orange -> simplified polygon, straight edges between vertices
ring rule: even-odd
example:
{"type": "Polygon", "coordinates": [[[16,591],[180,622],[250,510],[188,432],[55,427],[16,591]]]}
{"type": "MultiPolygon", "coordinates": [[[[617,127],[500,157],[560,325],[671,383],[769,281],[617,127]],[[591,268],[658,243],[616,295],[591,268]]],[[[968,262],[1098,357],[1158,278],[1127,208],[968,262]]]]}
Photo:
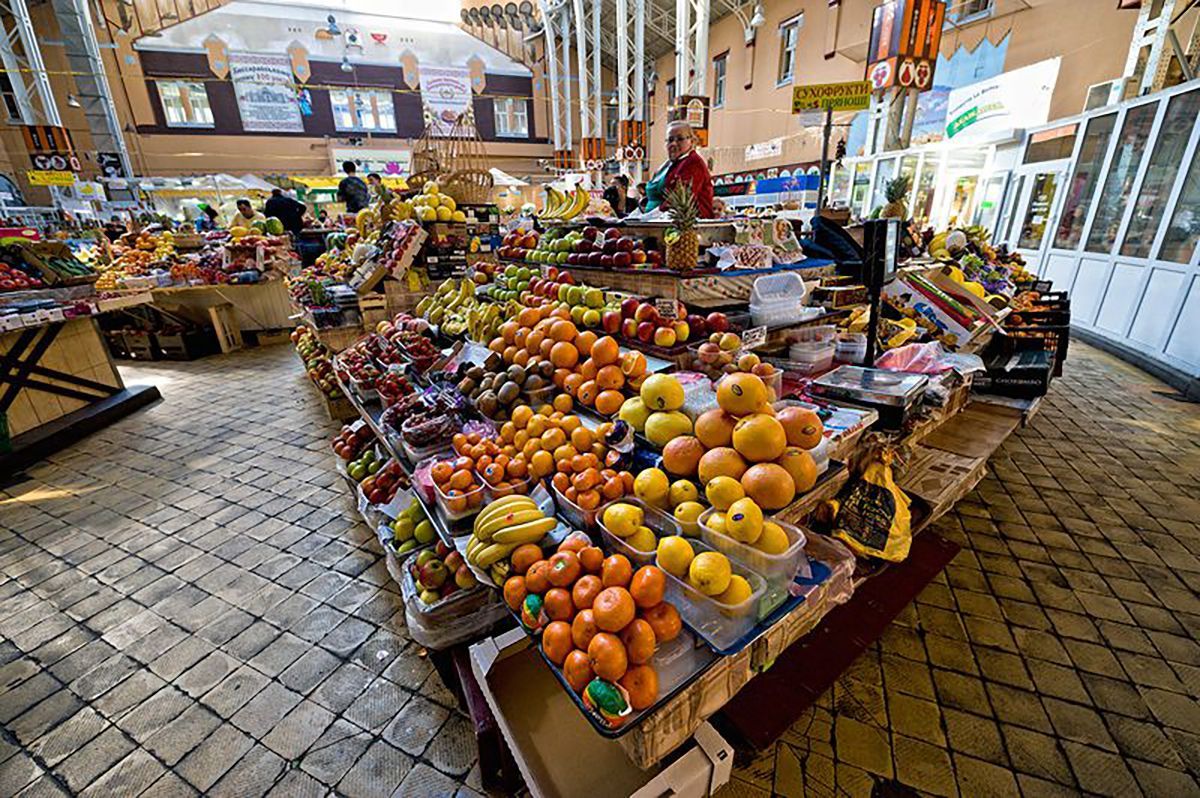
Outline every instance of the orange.
{"type": "Polygon", "coordinates": [[[586,380],[581,374],[571,373],[565,377],[563,387],[567,394],[577,397],[578,389],[586,380]]]}
{"type": "Polygon", "coordinates": [[[735,425],[733,433],[733,447],[749,462],[765,462],[773,460],[781,456],[788,444],[784,428],[777,419],[764,413],[754,413],[743,418],[735,425]]]}
{"type": "Polygon", "coordinates": [[[569,444],[565,444],[558,447],[553,451],[553,455],[556,462],[560,464],[565,464],[568,469],[571,469],[571,459],[578,454],[574,447],[569,444]]]}
{"type": "Polygon", "coordinates": [[[500,432],[501,439],[507,443],[511,443],[514,439],[517,429],[515,424],[511,420],[503,423],[500,432]]]}
{"type": "Polygon", "coordinates": [[[706,448],[712,449],[731,446],[733,429],[737,422],[736,418],[728,414],[718,407],[706,411],[697,418],[694,427],[694,434],[706,448]]]}
{"type": "Polygon", "coordinates": [[[593,433],[585,427],[579,426],[571,432],[571,443],[578,451],[584,451],[588,449],[594,441],[593,433]]]}
{"type": "Polygon", "coordinates": [[[739,480],[748,467],[744,459],[735,449],[727,447],[720,447],[709,450],[701,458],[698,465],[699,482],[705,485],[717,476],[727,476],[739,480]]]}
{"type": "Polygon", "coordinates": [[[553,486],[561,493],[563,493],[571,487],[571,481],[569,476],[563,472],[558,472],[553,475],[552,482],[553,486]]]}
{"type": "Polygon", "coordinates": [[[452,438],[452,442],[454,450],[459,453],[467,446],[467,439],[466,435],[460,432],[455,434],[452,438]]]}
{"type": "Polygon", "coordinates": [[[624,384],[625,380],[624,375],[618,366],[609,364],[600,368],[596,376],[596,382],[603,389],[608,389],[619,390],[624,384]]]}
{"type": "Polygon", "coordinates": [[[502,337],[498,336],[490,341],[488,345],[489,350],[499,353],[503,352],[506,346],[506,343],[502,337]]]}
{"type": "Polygon", "coordinates": [[[604,557],[602,550],[598,547],[589,545],[583,548],[578,552],[583,569],[588,574],[600,574],[604,557]]]}
{"type": "Polygon", "coordinates": [[[663,601],[666,585],[664,572],[657,567],[648,565],[640,568],[633,576],[630,583],[629,591],[638,608],[645,609],[655,606],[663,601]]]}
{"type": "Polygon", "coordinates": [[[577,373],[584,377],[585,381],[594,380],[599,369],[591,358],[587,358],[580,363],[576,369],[577,373]]]}
{"type": "Polygon", "coordinates": [[[678,636],[682,626],[678,612],[672,604],[665,601],[655,606],[642,610],[640,616],[650,624],[655,634],[656,640],[660,643],[668,642],[678,636]]]}
{"type": "Polygon", "coordinates": [[[629,584],[632,576],[632,567],[628,559],[624,555],[614,554],[604,560],[602,566],[602,582],[605,587],[619,586],[623,587],[629,584]]]}
{"type": "Polygon", "coordinates": [[[505,601],[508,607],[514,611],[519,612],[527,594],[524,577],[517,575],[509,577],[504,584],[503,592],[505,601]]]}
{"type": "Polygon", "coordinates": [[[506,471],[507,475],[510,479],[521,480],[525,479],[528,474],[528,465],[523,455],[518,455],[513,457],[506,467],[506,471]]]}
{"type": "Polygon", "coordinates": [[[549,358],[552,349],[556,342],[551,338],[548,337],[541,342],[538,353],[544,358],[549,358]]]}
{"type": "Polygon", "coordinates": [[[450,513],[457,514],[465,513],[469,506],[468,500],[461,491],[454,489],[450,489],[446,494],[446,505],[450,513]]]}
{"type": "Polygon", "coordinates": [[[588,645],[587,651],[590,665],[596,676],[611,681],[618,681],[624,676],[628,668],[628,659],[624,646],[616,635],[600,632],[593,637],[588,645]]]}
{"type": "Polygon", "coordinates": [[[520,349],[524,349],[526,345],[529,332],[529,330],[525,328],[519,328],[514,337],[512,343],[520,349]]]}
{"type": "Polygon", "coordinates": [[[574,324],[568,320],[560,320],[555,322],[550,328],[550,338],[558,342],[569,342],[574,340],[578,333],[574,324]]]}
{"type": "Polygon", "coordinates": [[[534,477],[538,479],[544,478],[553,472],[554,468],[554,460],[550,453],[543,451],[539,451],[534,453],[530,459],[530,470],[534,477]]]}
{"type": "Polygon", "coordinates": [[[568,653],[562,665],[563,675],[573,690],[577,693],[581,693],[592,680],[594,676],[586,651],[576,649],[568,653]]]}
{"type": "Polygon", "coordinates": [[[720,407],[731,415],[742,416],[757,412],[758,408],[767,402],[767,388],[758,376],[742,372],[735,372],[723,378],[717,388],[717,400],[720,407]]]}
{"type": "Polygon", "coordinates": [[[626,648],[629,661],[634,664],[642,664],[648,662],[652,657],[655,651],[656,639],[652,628],[648,622],[643,619],[634,619],[621,632],[619,636],[626,648]]]}
{"type": "Polygon", "coordinates": [[[526,339],[525,345],[526,351],[533,355],[538,355],[541,351],[541,346],[546,337],[542,331],[534,331],[529,333],[526,339]]]}
{"type": "Polygon", "coordinates": [[[572,410],[573,404],[571,397],[565,394],[560,394],[554,397],[552,404],[556,411],[568,413],[572,410]]]}
{"type": "Polygon", "coordinates": [[[454,473],[452,465],[446,461],[442,461],[434,464],[431,469],[430,474],[435,483],[439,485],[443,485],[449,481],[454,473]]]}
{"type": "Polygon", "coordinates": [[[677,476],[690,477],[695,475],[701,459],[706,452],[704,445],[696,438],[689,435],[684,435],[674,438],[667,442],[662,451],[662,458],[663,468],[670,473],[677,476]]]}
{"type": "Polygon", "coordinates": [[[559,447],[567,443],[567,435],[559,428],[555,427],[546,430],[541,437],[541,446],[544,450],[553,451],[559,447]]]}
{"type": "MultiPolygon", "coordinates": [[[[796,493],[796,484],[792,475],[784,466],[773,463],[760,463],[749,468],[741,478],[741,484],[747,495],[763,510],[781,510],[793,501],[796,493]]],[[[795,450],[800,454],[792,459],[802,475],[805,464],[801,461],[806,457],[811,464],[811,457],[803,450],[795,450]]],[[[815,475],[815,464],[812,471],[815,475]]]]}
{"type": "Polygon", "coordinates": [[[597,509],[602,502],[602,497],[599,491],[595,489],[591,489],[579,492],[575,500],[577,505],[584,511],[591,511],[597,509]]]}
{"type": "Polygon", "coordinates": [[[475,487],[475,482],[471,471],[465,470],[455,471],[449,482],[452,488],[464,492],[475,487]]]}
{"type": "Polygon", "coordinates": [[[614,586],[605,588],[596,597],[592,606],[597,625],[601,630],[609,632],[618,632],[634,619],[635,613],[635,603],[628,590],[622,587],[614,586]]]}
{"type": "Polygon", "coordinates": [[[525,586],[529,593],[542,594],[546,592],[550,586],[548,581],[547,574],[549,565],[548,561],[539,559],[528,568],[525,575],[525,586]]]}
{"type": "Polygon", "coordinates": [[[616,363],[620,355],[620,348],[615,338],[606,335],[596,340],[591,349],[591,357],[598,367],[602,367],[616,363]]]}
{"type": "Polygon", "coordinates": [[[511,423],[518,429],[524,429],[529,421],[533,416],[533,412],[531,408],[526,405],[518,405],[512,412],[511,423]]]}
{"type": "Polygon", "coordinates": [[[555,342],[549,352],[550,361],[557,367],[564,368],[572,368],[579,362],[579,353],[572,343],[564,341],[555,342]]]}
{"type": "Polygon", "coordinates": [[[517,350],[516,346],[510,345],[504,349],[502,354],[503,360],[509,364],[513,364],[517,350]]]}
{"type": "Polygon", "coordinates": [[[553,620],[569,621],[573,618],[575,611],[570,592],[561,587],[552,587],[544,594],[544,610],[547,616],[553,620]]]}
{"type": "Polygon", "coordinates": [[[628,351],[621,355],[620,364],[623,373],[627,379],[640,377],[645,374],[647,367],[647,362],[644,355],[640,352],[634,351],[628,351]]]}
{"type": "Polygon", "coordinates": [[[520,366],[526,366],[530,358],[530,353],[526,350],[522,348],[518,348],[513,357],[513,364],[520,366]]]}
{"type": "Polygon", "coordinates": [[[524,327],[532,327],[539,319],[539,315],[537,310],[533,308],[522,308],[517,317],[517,322],[524,327]]]}
{"type": "Polygon", "coordinates": [[[778,411],[776,417],[785,429],[788,445],[810,450],[819,444],[823,436],[823,425],[818,415],[810,409],[796,406],[787,406],[778,411]]]}
{"type": "Polygon", "coordinates": [[[590,609],[596,597],[604,588],[598,576],[587,574],[578,578],[572,589],[572,597],[575,607],[579,610],[590,609]]]}
{"type": "Polygon", "coordinates": [[[546,626],[542,634],[542,648],[548,659],[557,665],[562,665],[566,658],[567,654],[571,652],[573,648],[570,625],[564,621],[556,620],[546,626]]]}
{"type": "MultiPolygon", "coordinates": [[[[577,490],[582,491],[590,490],[600,484],[601,478],[599,473],[595,468],[585,467],[585,469],[572,478],[572,484],[577,490]]],[[[574,459],[579,459],[580,456],[574,459]]]]}
{"type": "Polygon", "coordinates": [[[519,324],[513,321],[508,321],[501,324],[498,331],[505,342],[510,344],[514,342],[517,330],[519,329],[519,324]]]}
{"type": "Polygon", "coordinates": [[[531,418],[526,426],[525,430],[531,439],[540,439],[544,433],[547,427],[546,419],[540,415],[536,415],[531,418]]]}
{"type": "Polygon", "coordinates": [[[576,393],[576,397],[580,402],[586,406],[592,406],[599,392],[596,383],[593,381],[589,380],[580,385],[576,393]]]}
{"type": "Polygon", "coordinates": [[[542,558],[542,550],[535,544],[523,544],[515,549],[510,556],[510,563],[513,571],[519,574],[525,574],[533,564],[542,558]]]}
{"type": "Polygon", "coordinates": [[[574,618],[572,622],[572,637],[575,647],[586,651],[591,641],[597,634],[599,630],[595,623],[593,611],[589,608],[581,610],[574,618]]]}
{"type": "Polygon", "coordinates": [[[549,558],[549,569],[547,577],[551,585],[558,587],[568,587],[574,583],[581,573],[582,567],[575,552],[568,550],[557,552],[549,558]]]}
{"type": "Polygon", "coordinates": [[[643,710],[653,705],[658,695],[658,675],[652,666],[644,664],[639,664],[627,669],[625,675],[618,681],[628,694],[631,708],[635,710],[643,710]]]}
{"type": "Polygon", "coordinates": [[[625,397],[617,390],[610,389],[601,391],[596,397],[595,403],[595,407],[598,412],[605,415],[612,415],[618,412],[625,399],[625,397]]]}
{"type": "Polygon", "coordinates": [[[625,491],[623,482],[619,476],[607,477],[600,489],[601,493],[605,499],[612,500],[620,498],[624,495],[625,491]]]}
{"type": "Polygon", "coordinates": [[[590,355],[591,350],[597,338],[596,332],[588,330],[579,332],[575,340],[575,345],[582,355],[586,357],[590,355]]]}

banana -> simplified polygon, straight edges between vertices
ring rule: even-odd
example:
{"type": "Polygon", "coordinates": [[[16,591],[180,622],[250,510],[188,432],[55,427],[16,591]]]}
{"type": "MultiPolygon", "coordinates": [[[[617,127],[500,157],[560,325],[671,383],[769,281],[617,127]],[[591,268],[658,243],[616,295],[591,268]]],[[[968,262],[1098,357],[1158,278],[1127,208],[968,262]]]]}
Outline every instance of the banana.
{"type": "Polygon", "coordinates": [[[485,525],[475,531],[476,535],[482,538],[489,538],[498,542],[510,542],[503,534],[526,523],[544,520],[545,516],[537,507],[517,509],[511,512],[496,516],[488,520],[485,525]]]}
{"type": "Polygon", "coordinates": [[[502,560],[493,564],[489,570],[489,575],[495,584],[502,585],[507,579],[511,573],[511,563],[507,560],[502,560]]]}
{"type": "Polygon", "coordinates": [[[492,538],[495,542],[503,544],[517,544],[532,543],[540,540],[557,525],[557,519],[553,517],[543,517],[539,519],[529,521],[515,526],[507,526],[493,533],[492,538]]]}
{"type": "Polygon", "coordinates": [[[473,535],[468,539],[466,558],[469,562],[474,562],[475,556],[482,548],[484,541],[483,541],[473,535]]]}
{"type": "Polygon", "coordinates": [[[589,194],[582,187],[577,185],[569,206],[562,218],[569,220],[577,216],[585,210],[590,200],[589,194]]]}
{"type": "Polygon", "coordinates": [[[509,555],[519,544],[512,544],[492,543],[477,553],[475,563],[478,567],[486,569],[495,563],[509,555]]]}
{"type": "Polygon", "coordinates": [[[546,186],[547,199],[544,208],[543,217],[548,218],[560,218],[563,209],[567,202],[568,198],[552,186],[546,186]]]}
{"type": "Polygon", "coordinates": [[[536,507],[536,503],[528,496],[520,494],[512,494],[496,500],[491,503],[478,514],[474,523],[474,528],[478,529],[490,518],[507,511],[515,505],[525,505],[531,507],[536,507]]]}

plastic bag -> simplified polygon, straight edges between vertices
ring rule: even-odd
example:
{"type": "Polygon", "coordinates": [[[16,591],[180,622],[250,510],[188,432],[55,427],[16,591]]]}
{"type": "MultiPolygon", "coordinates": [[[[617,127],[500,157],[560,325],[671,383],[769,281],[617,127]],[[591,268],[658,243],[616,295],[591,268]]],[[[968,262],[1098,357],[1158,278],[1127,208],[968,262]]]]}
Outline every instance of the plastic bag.
{"type": "Polygon", "coordinates": [[[983,361],[978,355],[964,354],[947,352],[938,340],[933,342],[908,344],[885,352],[876,360],[875,367],[891,371],[919,374],[935,374],[952,370],[964,375],[984,369],[983,361]]]}
{"type": "Polygon", "coordinates": [[[897,562],[906,559],[912,539],[911,527],[910,498],[894,483],[891,466],[893,455],[891,450],[885,450],[868,464],[860,478],[852,484],[841,503],[835,520],[834,537],[844,541],[856,554],[897,562]]]}

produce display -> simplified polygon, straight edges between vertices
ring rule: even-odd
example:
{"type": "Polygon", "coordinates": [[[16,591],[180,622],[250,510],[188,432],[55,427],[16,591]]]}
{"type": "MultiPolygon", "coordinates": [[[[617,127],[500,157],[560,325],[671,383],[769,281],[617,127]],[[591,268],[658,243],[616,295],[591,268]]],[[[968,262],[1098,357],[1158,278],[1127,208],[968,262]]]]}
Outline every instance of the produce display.
{"type": "Polygon", "coordinates": [[[475,587],[478,583],[474,575],[458,552],[438,541],[435,548],[422,550],[410,559],[408,567],[410,575],[419,590],[418,599],[423,603],[431,607],[460,590],[467,590],[475,587]]]}
{"type": "Polygon", "coordinates": [[[388,527],[392,530],[396,554],[405,554],[421,546],[435,542],[436,532],[426,513],[424,507],[415,497],[397,516],[388,527]]]}
{"type": "Polygon", "coordinates": [[[306,326],[299,326],[289,335],[298,355],[304,363],[307,375],[316,387],[329,399],[336,399],[343,396],[334,371],[331,354],[326,346],[320,342],[313,331],[306,326]]]}
{"type": "Polygon", "coordinates": [[[39,276],[35,272],[35,267],[27,263],[22,255],[5,252],[0,252],[0,291],[25,290],[42,287],[44,284],[39,276]]]}
{"type": "Polygon", "coordinates": [[[466,561],[486,573],[496,585],[504,584],[514,570],[518,571],[522,556],[517,553],[524,550],[537,550],[539,557],[541,550],[536,544],[557,526],[557,519],[544,513],[531,498],[525,495],[511,493],[495,500],[476,516],[466,551],[466,561]]]}

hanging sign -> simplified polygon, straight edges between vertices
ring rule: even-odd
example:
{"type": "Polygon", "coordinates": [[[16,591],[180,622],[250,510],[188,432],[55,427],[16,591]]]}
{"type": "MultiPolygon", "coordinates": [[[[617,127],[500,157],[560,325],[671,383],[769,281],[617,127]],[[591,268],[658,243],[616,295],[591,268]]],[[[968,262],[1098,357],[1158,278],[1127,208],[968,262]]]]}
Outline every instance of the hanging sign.
{"type": "Polygon", "coordinates": [[[678,302],[670,298],[657,298],[655,301],[656,312],[664,319],[672,320],[678,317],[678,302]]]}
{"type": "Polygon", "coordinates": [[[30,184],[34,186],[58,186],[62,187],[74,185],[76,178],[75,173],[71,171],[51,170],[45,170],[35,169],[26,172],[27,178],[30,184]]]}
{"type": "Polygon", "coordinates": [[[709,97],[704,96],[682,95],[677,98],[669,116],[670,121],[682,120],[688,122],[691,126],[697,139],[697,146],[702,147],[708,146],[710,103],[709,97]]]}
{"type": "Polygon", "coordinates": [[[874,8],[865,75],[875,91],[892,87],[911,88],[922,92],[932,87],[934,73],[946,10],[946,0],[890,0],[874,8]]]}
{"type": "Polygon", "coordinates": [[[1001,74],[969,85],[952,89],[948,94],[946,133],[948,139],[965,140],[1012,129],[1035,127],[1045,123],[1049,116],[1051,98],[1056,84],[1061,59],[1056,57],[1001,74]]]}
{"type": "Polygon", "coordinates": [[[410,50],[405,50],[400,57],[400,62],[402,66],[404,81],[408,88],[414,90],[418,88],[420,84],[420,74],[418,60],[415,54],[410,50]]]}
{"type": "Polygon", "coordinates": [[[311,77],[311,68],[309,60],[309,52],[305,46],[299,42],[294,40],[289,46],[287,51],[291,61],[292,73],[298,82],[302,84],[307,82],[311,77]]]}
{"type": "Polygon", "coordinates": [[[230,58],[230,68],[243,130],[250,132],[300,133],[304,130],[302,118],[292,75],[292,62],[288,56],[259,55],[235,53],[230,58]]]}
{"type": "Polygon", "coordinates": [[[217,77],[223,79],[228,76],[230,70],[228,46],[222,39],[214,34],[210,34],[202,43],[205,49],[210,71],[217,77]]]}
{"type": "Polygon", "coordinates": [[[426,66],[421,69],[419,78],[422,101],[428,116],[427,122],[432,136],[448,137],[460,116],[470,110],[472,102],[472,88],[469,71],[460,67],[430,67],[426,66]]]}
{"type": "Polygon", "coordinates": [[[854,111],[869,109],[872,86],[870,81],[858,81],[797,86],[793,87],[792,114],[798,114],[804,111],[815,110],[854,111]]]}

